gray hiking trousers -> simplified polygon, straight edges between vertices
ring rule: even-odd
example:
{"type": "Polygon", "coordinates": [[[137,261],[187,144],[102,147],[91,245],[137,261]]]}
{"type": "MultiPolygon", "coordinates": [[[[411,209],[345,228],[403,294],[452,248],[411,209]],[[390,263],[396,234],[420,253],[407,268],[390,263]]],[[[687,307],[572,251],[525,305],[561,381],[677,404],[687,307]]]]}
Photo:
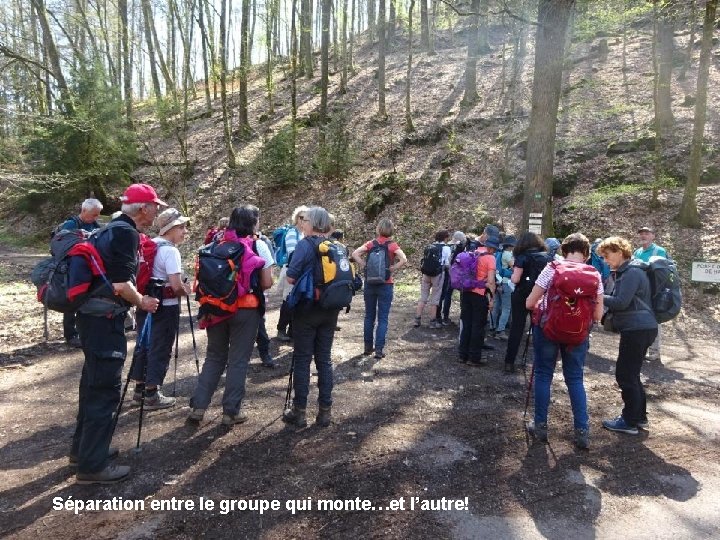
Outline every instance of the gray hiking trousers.
{"type": "Polygon", "coordinates": [[[238,415],[245,392],[245,383],[248,366],[256,338],[261,317],[257,309],[240,309],[234,316],[207,329],[208,342],[206,355],[194,394],[190,401],[191,409],[207,409],[218,384],[223,371],[227,370],[222,405],[224,414],[238,415]]]}

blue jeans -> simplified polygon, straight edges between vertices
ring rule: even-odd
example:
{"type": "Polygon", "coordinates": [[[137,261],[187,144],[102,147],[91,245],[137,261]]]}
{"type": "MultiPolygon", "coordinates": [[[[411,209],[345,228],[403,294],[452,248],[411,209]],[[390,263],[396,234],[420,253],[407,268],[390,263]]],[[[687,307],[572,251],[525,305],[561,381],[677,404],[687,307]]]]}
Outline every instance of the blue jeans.
{"type": "Polygon", "coordinates": [[[310,374],[310,364],[314,356],[318,377],[319,406],[328,407],[332,405],[333,372],[331,360],[331,352],[339,310],[325,310],[313,305],[309,307],[301,307],[296,309],[293,316],[294,343],[293,362],[294,373],[293,378],[293,386],[294,392],[293,405],[305,409],[309,392],[310,374]]]}
{"type": "Polygon", "coordinates": [[[366,285],[364,289],[365,314],[364,321],[364,338],[365,350],[369,350],[373,348],[373,336],[376,318],[377,316],[377,325],[374,342],[375,349],[382,349],[385,347],[388,324],[388,319],[394,292],[394,284],[374,284],[372,285],[366,285]]]}
{"type": "Polygon", "coordinates": [[[511,296],[512,292],[508,283],[503,283],[497,290],[495,295],[492,316],[493,328],[498,332],[504,332],[510,318],[511,308],[511,296]]]}
{"type": "Polygon", "coordinates": [[[536,424],[547,422],[551,386],[558,352],[559,350],[562,360],[563,374],[568,391],[572,408],[575,428],[588,429],[589,423],[587,408],[586,394],[583,383],[583,370],[585,358],[589,347],[589,342],[588,338],[582,344],[571,347],[554,342],[547,339],[540,328],[536,326],[533,330],[534,366],[535,378],[535,408],[534,419],[536,424]]]}

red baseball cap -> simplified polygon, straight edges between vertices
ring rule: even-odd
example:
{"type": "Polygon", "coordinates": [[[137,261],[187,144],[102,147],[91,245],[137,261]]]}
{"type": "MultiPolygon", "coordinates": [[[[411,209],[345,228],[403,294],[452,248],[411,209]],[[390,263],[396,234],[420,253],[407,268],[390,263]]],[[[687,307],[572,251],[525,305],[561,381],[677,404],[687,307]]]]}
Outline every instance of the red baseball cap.
{"type": "Polygon", "coordinates": [[[159,199],[156,192],[151,185],[139,183],[141,184],[133,184],[129,186],[121,197],[122,204],[147,203],[156,203],[162,206],[169,206],[165,202],[159,199]]]}

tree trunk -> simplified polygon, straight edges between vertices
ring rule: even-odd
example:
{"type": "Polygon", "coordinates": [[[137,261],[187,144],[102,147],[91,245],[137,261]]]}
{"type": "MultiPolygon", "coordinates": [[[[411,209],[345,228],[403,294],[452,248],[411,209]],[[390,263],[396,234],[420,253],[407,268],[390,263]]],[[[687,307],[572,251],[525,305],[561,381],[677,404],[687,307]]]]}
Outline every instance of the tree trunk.
{"type": "Polygon", "coordinates": [[[350,0],[351,4],[351,12],[350,35],[349,40],[348,67],[349,71],[353,74],[355,73],[354,63],[354,54],[355,32],[355,26],[356,4],[358,0],[350,0]]]}
{"type": "Polygon", "coordinates": [[[291,41],[290,45],[291,51],[291,123],[293,134],[293,152],[295,147],[296,122],[297,116],[297,89],[296,85],[297,75],[297,68],[298,46],[296,22],[297,8],[297,0],[292,0],[291,15],[291,41]]]}
{"type": "Polygon", "coordinates": [[[62,109],[70,116],[74,116],[74,108],[72,104],[71,95],[66,80],[62,71],[58,52],[47,18],[45,9],[44,0],[32,0],[35,7],[37,16],[43,33],[43,39],[54,77],[56,81],[62,102],[62,109]]]}
{"type": "Polygon", "coordinates": [[[343,0],[342,19],[341,49],[342,67],[339,91],[340,94],[345,94],[347,91],[348,67],[347,50],[347,20],[348,0],[343,0]]]}
{"type": "Polygon", "coordinates": [[[300,29],[300,71],[308,78],[313,78],[312,37],[312,7],[311,0],[301,0],[300,29]]]}
{"type": "Polygon", "coordinates": [[[250,67],[248,54],[249,50],[250,5],[250,0],[242,0],[240,59],[238,104],[238,134],[242,137],[246,136],[251,132],[250,128],[248,114],[248,76],[250,67]]]}
{"type": "Polygon", "coordinates": [[[530,213],[541,213],[543,217],[541,234],[552,237],[553,227],[552,202],[552,190],[554,155],[558,106],[560,98],[564,57],[565,36],[569,17],[575,0],[539,0],[535,53],[535,61],[532,94],[532,107],[528,135],[526,171],[526,180],[524,194],[523,220],[520,229],[528,230],[530,213]]]}
{"type": "Polygon", "coordinates": [[[489,43],[488,14],[489,9],[488,4],[488,0],[481,0],[477,10],[473,9],[474,12],[479,12],[478,21],[478,43],[477,48],[478,54],[488,54],[491,50],[489,43]]]}
{"type": "Polygon", "coordinates": [[[694,112],[694,121],[690,160],[690,167],[678,218],[680,224],[688,227],[701,228],[701,223],[697,208],[696,197],[702,169],[702,152],[706,117],[707,91],[712,48],[712,36],[718,0],[707,0],[703,29],[701,52],[698,69],[697,90],[694,112]]]}
{"type": "Polygon", "coordinates": [[[387,119],[387,114],[385,100],[385,62],[386,40],[386,31],[385,33],[386,24],[385,20],[386,16],[386,0],[379,0],[378,17],[377,25],[378,27],[378,39],[379,37],[378,51],[378,115],[381,120],[387,119]]]}
{"type": "MultiPolygon", "coordinates": [[[[255,32],[257,16],[257,0],[252,0],[251,13],[252,11],[251,20],[248,48],[248,53],[247,53],[249,65],[252,65],[252,53],[253,49],[255,32]]],[[[266,2],[266,17],[271,9],[268,5],[269,2],[266,2]]]]}
{"type": "Polygon", "coordinates": [[[332,40],[333,44],[332,48],[333,54],[333,72],[337,73],[339,68],[338,67],[339,54],[338,53],[338,27],[337,8],[337,4],[333,3],[331,18],[332,18],[332,40]]]}
{"type": "Polygon", "coordinates": [[[328,89],[329,75],[329,52],[330,30],[330,16],[332,4],[332,0],[322,0],[322,8],[321,21],[322,25],[321,36],[321,78],[320,82],[321,92],[321,97],[319,114],[320,130],[320,145],[324,147],[325,141],[325,126],[327,122],[328,89]]]}
{"type": "Polygon", "coordinates": [[[405,103],[405,132],[410,133],[415,131],[412,118],[411,107],[411,80],[413,53],[413,11],[415,3],[415,0],[410,0],[410,3],[408,11],[408,62],[406,74],[405,103]]]}
{"type": "Polygon", "coordinates": [[[265,21],[266,33],[266,85],[268,101],[268,115],[274,115],[273,90],[273,71],[274,67],[273,48],[272,31],[274,22],[277,15],[276,10],[278,0],[268,0],[266,3],[266,17],[265,21]]]}
{"type": "Polygon", "coordinates": [[[671,14],[667,13],[662,8],[659,15],[658,23],[657,44],[659,52],[658,57],[658,67],[656,97],[657,102],[656,119],[656,128],[660,129],[663,134],[669,133],[674,124],[674,119],[671,106],[672,98],[672,90],[671,86],[672,74],[673,51],[674,47],[673,28],[674,26],[671,14]]]}
{"type": "Polygon", "coordinates": [[[472,0],[471,7],[472,13],[468,33],[467,59],[465,73],[465,88],[462,103],[466,105],[474,104],[478,98],[476,79],[476,71],[479,43],[479,26],[480,16],[478,15],[480,7],[480,0],[472,0]]]}
{"type": "Polygon", "coordinates": [[[153,24],[151,14],[148,13],[150,8],[147,0],[142,0],[143,20],[144,32],[148,53],[151,76],[155,98],[158,103],[162,101],[162,92],[158,75],[155,57],[154,42],[152,38],[152,32],[151,28],[153,24]]]}
{"type": "Polygon", "coordinates": [[[387,28],[387,42],[391,44],[395,38],[396,18],[396,11],[395,0],[389,0],[389,14],[387,28]]]}
{"type": "Polygon", "coordinates": [[[166,85],[166,92],[174,94],[175,92],[175,84],[161,49],[154,23],[154,18],[151,5],[149,0],[141,0],[146,27],[149,29],[151,35],[155,53],[166,85]]]}
{"type": "Polygon", "coordinates": [[[132,111],[133,97],[132,74],[130,58],[129,36],[128,29],[128,11],[127,0],[118,0],[118,9],[120,22],[123,75],[123,82],[127,128],[133,129],[133,115],[132,111]]]}
{"type": "Polygon", "coordinates": [[[429,15],[428,12],[428,0],[420,0],[420,15],[421,29],[420,36],[421,34],[420,45],[423,50],[429,51],[430,47],[429,15]]]}
{"type": "Polygon", "coordinates": [[[200,0],[200,4],[198,7],[198,23],[201,34],[202,58],[204,78],[205,78],[205,86],[204,90],[205,96],[207,114],[212,114],[212,104],[210,92],[210,75],[209,66],[210,62],[209,58],[208,45],[209,42],[204,20],[204,10],[202,4],[203,0],[200,0]]]}
{"type": "Polygon", "coordinates": [[[692,56],[695,40],[697,9],[697,0],[691,0],[690,23],[690,34],[685,56],[678,78],[679,81],[684,81],[686,78],[686,73],[692,62],[692,56]]]}
{"type": "Polygon", "coordinates": [[[227,96],[226,78],[227,72],[226,32],[227,6],[227,0],[221,0],[221,9],[219,27],[219,56],[220,78],[220,92],[224,133],[224,139],[228,156],[228,167],[232,169],[236,168],[236,158],[232,143],[232,134],[229,114],[230,114],[227,96]]]}
{"type": "Polygon", "coordinates": [[[373,43],[375,39],[376,33],[376,19],[375,4],[375,0],[367,0],[367,19],[368,39],[369,43],[373,43]]]}

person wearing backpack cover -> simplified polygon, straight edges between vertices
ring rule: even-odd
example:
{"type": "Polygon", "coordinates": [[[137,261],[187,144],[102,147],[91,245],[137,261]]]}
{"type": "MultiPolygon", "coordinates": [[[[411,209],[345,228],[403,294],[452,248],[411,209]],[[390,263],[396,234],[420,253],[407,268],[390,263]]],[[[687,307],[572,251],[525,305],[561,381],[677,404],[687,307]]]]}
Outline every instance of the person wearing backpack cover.
{"type": "Polygon", "coordinates": [[[69,457],[71,465],[77,464],[76,481],[82,484],[108,484],[120,481],[129,475],[130,467],[110,463],[110,459],[117,455],[117,449],[110,448],[114,415],[121,397],[121,375],[127,351],[127,342],[124,329],[124,318],[130,304],[153,314],[159,303],[157,299],[139,293],[135,287],[139,239],[138,230],[148,227],[153,223],[160,206],[167,206],[157,195],[154,189],[146,184],[133,184],[126,189],[122,197],[121,215],[104,228],[96,231],[95,246],[103,261],[106,273],[102,280],[96,277],[92,290],[96,292],[78,309],[77,322],[84,355],[84,363],[80,382],[78,416],[69,457]],[[112,291],[100,286],[106,278],[112,285],[112,291]]]}
{"type": "Polygon", "coordinates": [[[599,244],[597,251],[606,261],[612,272],[604,297],[604,305],[607,310],[605,318],[611,315],[613,331],[621,333],[615,375],[617,383],[620,388],[624,406],[620,415],[610,420],[603,420],[602,425],[609,430],[634,435],[639,433],[638,429],[648,429],[648,422],[645,392],[640,375],[644,359],[648,349],[656,338],[658,330],[658,324],[652,308],[652,298],[650,281],[645,270],[631,264],[632,246],[626,239],[619,237],[609,237],[599,244]]]}
{"type": "Polygon", "coordinates": [[[548,254],[544,251],[545,247],[543,240],[539,235],[531,232],[525,232],[519,236],[517,243],[513,249],[514,266],[512,275],[510,279],[515,286],[515,290],[511,293],[511,321],[504,363],[504,370],[512,374],[515,370],[515,362],[517,354],[524,336],[527,319],[530,312],[526,307],[526,301],[533,287],[538,276],[550,260],[548,254]]]}
{"type": "Polygon", "coordinates": [[[381,218],[378,222],[376,228],[376,238],[365,243],[352,252],[351,258],[357,263],[359,270],[365,270],[365,282],[363,294],[365,306],[364,327],[364,348],[363,355],[369,355],[375,352],[375,358],[379,360],[386,356],[384,352],[390,310],[394,293],[394,285],[393,274],[407,263],[407,258],[398,244],[392,238],[394,231],[394,224],[390,218],[381,218]],[[362,259],[365,254],[366,260],[362,259]]]}
{"type": "Polygon", "coordinates": [[[203,280],[201,260],[199,261],[196,289],[201,308],[199,312],[200,328],[206,329],[207,335],[206,356],[190,402],[191,411],[187,421],[196,422],[202,421],[223,373],[226,373],[222,404],[223,413],[221,423],[228,426],[245,422],[249,418],[242,406],[245,395],[245,383],[249,363],[265,308],[263,292],[271,287],[273,282],[271,269],[274,264],[272,253],[264,242],[255,240],[260,215],[259,208],[247,204],[236,208],[232,211],[227,229],[220,244],[213,247],[212,253],[217,253],[224,247],[243,247],[240,263],[230,265],[237,295],[233,297],[232,305],[224,304],[206,294],[206,285],[203,280]]]}
{"type": "MultiPolygon", "coordinates": [[[[139,404],[144,397],[144,409],[150,411],[172,407],[176,402],[176,398],[165,396],[160,390],[169,367],[172,350],[179,329],[180,307],[179,298],[190,295],[190,284],[183,283],[181,256],[177,246],[186,240],[188,218],[181,215],[180,211],[174,208],[168,208],[158,215],[154,222],[160,235],[151,240],[157,245],[151,270],[151,277],[165,283],[162,292],[162,300],[159,308],[153,316],[149,347],[136,346],[133,355],[133,369],[129,376],[135,383],[133,401],[139,404]]],[[[148,313],[141,310],[136,313],[137,327],[143,329],[148,313]]]]}
{"type": "MultiPolygon", "coordinates": [[[[304,211],[300,229],[304,237],[298,242],[286,273],[288,282],[293,285],[310,277],[314,288],[314,300],[300,303],[294,307],[293,320],[293,395],[292,408],[283,413],[283,421],[298,428],[307,426],[306,411],[310,379],[310,364],[314,357],[317,372],[318,396],[318,413],[316,417],[316,424],[321,427],[327,427],[331,423],[333,376],[331,353],[340,308],[327,309],[322,306],[323,292],[330,289],[322,289],[321,285],[325,282],[323,262],[319,249],[327,239],[331,231],[331,219],[329,214],[323,207],[311,207],[304,211]]],[[[348,268],[350,263],[346,260],[348,268]]]]}
{"type": "Polygon", "coordinates": [[[435,234],[434,242],[426,246],[421,264],[420,293],[420,298],[417,305],[414,326],[416,328],[421,326],[422,313],[427,305],[430,312],[430,320],[429,327],[435,329],[443,326],[436,319],[436,314],[443,288],[443,284],[446,272],[449,268],[452,251],[447,242],[450,236],[449,230],[442,230],[435,234]]]}
{"type": "Polygon", "coordinates": [[[291,216],[292,226],[288,228],[280,242],[276,247],[275,259],[277,264],[280,268],[280,272],[278,280],[278,285],[283,301],[280,308],[279,317],[277,325],[277,339],[284,342],[288,342],[292,340],[292,311],[289,307],[287,301],[288,296],[292,290],[292,286],[286,278],[287,268],[292,255],[298,243],[303,237],[302,228],[302,224],[308,206],[302,205],[295,208],[291,216]]]}
{"type": "MultiPolygon", "coordinates": [[[[98,199],[92,198],[87,198],[81,205],[81,210],[78,215],[68,219],[57,227],[53,233],[53,235],[62,230],[74,230],[79,229],[89,233],[101,227],[97,220],[103,208],[102,204],[98,199]]],[[[67,344],[72,347],[80,348],[81,345],[76,328],[75,319],[76,317],[74,312],[63,313],[63,335],[67,344]]]]}
{"type": "MultiPolygon", "coordinates": [[[[655,237],[654,231],[650,227],[645,226],[638,228],[638,234],[640,242],[640,247],[635,250],[632,259],[638,259],[648,264],[651,257],[661,257],[667,259],[669,258],[666,250],[658,245],[654,243],[655,237]]],[[[649,347],[646,359],[650,361],[660,362],[661,358],[661,326],[658,326],[658,334],[653,344],[649,347]]]]}
{"type": "Polygon", "coordinates": [[[585,449],[589,448],[589,419],[587,411],[587,400],[583,380],[584,363],[589,346],[589,335],[593,322],[599,322],[603,312],[603,288],[601,276],[593,266],[585,264],[590,251],[590,241],[579,232],[566,237],[559,246],[564,261],[551,261],[539,275],[525,304],[528,310],[537,310],[537,324],[533,325],[534,377],[534,419],[526,426],[530,435],[542,442],[548,442],[548,411],[551,393],[551,386],[558,353],[561,357],[564,380],[567,387],[573,413],[574,443],[578,448],[585,449]]]}
{"type": "Polygon", "coordinates": [[[458,361],[475,366],[487,365],[487,359],[482,357],[488,313],[492,308],[495,289],[495,260],[494,253],[500,246],[498,237],[492,236],[484,238],[484,244],[476,249],[478,255],[476,264],[475,279],[482,285],[474,288],[461,291],[460,306],[460,326],[458,352],[458,361]]]}

